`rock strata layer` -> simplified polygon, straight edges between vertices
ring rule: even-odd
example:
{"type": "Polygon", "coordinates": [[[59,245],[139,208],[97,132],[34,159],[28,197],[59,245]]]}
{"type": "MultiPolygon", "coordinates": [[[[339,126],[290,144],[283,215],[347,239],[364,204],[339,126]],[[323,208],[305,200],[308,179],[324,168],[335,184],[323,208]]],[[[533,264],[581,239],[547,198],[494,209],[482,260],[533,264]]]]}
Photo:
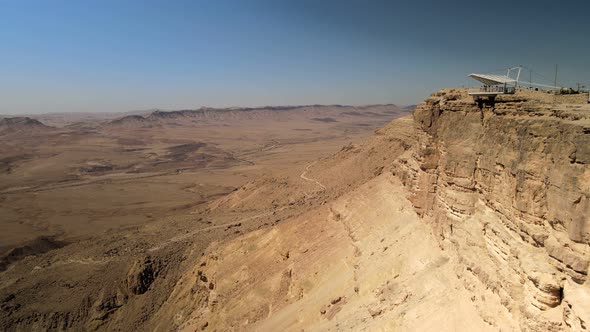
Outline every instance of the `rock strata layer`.
{"type": "Polygon", "coordinates": [[[590,311],[580,303],[590,290],[587,282],[590,236],[590,109],[584,105],[565,102],[541,92],[523,91],[511,96],[499,96],[493,107],[478,108],[464,90],[452,89],[435,93],[418,106],[414,113],[414,120],[418,129],[427,133],[416,150],[397,160],[392,168],[411,193],[411,200],[418,214],[431,225],[441,247],[457,256],[465,267],[459,274],[467,283],[493,290],[524,330],[585,330],[590,316],[590,311]]]}

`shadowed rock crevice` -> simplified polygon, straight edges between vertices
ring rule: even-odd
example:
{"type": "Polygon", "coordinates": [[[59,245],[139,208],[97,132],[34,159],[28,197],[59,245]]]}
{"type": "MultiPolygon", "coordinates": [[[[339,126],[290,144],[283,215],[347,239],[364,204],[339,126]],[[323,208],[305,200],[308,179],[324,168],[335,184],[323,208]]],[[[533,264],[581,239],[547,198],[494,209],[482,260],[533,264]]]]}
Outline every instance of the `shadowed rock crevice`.
{"type": "Polygon", "coordinates": [[[160,263],[151,257],[147,256],[136,260],[136,261],[131,268],[128,273],[126,283],[128,288],[132,293],[137,295],[145,293],[147,291],[158,275],[160,267],[160,263]]]}
{"type": "Polygon", "coordinates": [[[42,236],[30,241],[24,245],[11,249],[0,257],[0,272],[6,270],[9,265],[28,256],[34,256],[43,254],[52,250],[64,247],[67,243],[63,241],[59,241],[51,237],[42,236]]]}

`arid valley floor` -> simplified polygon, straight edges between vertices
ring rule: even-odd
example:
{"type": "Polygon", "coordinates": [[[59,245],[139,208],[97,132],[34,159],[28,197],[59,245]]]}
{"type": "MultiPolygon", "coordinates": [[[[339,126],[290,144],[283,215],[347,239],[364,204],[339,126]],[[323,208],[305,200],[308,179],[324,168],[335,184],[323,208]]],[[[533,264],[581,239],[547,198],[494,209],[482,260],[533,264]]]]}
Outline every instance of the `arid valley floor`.
{"type": "MultiPolygon", "coordinates": [[[[205,109],[173,112],[151,111],[129,114],[52,114],[0,119],[1,150],[0,169],[0,266],[2,299],[13,298],[3,304],[1,329],[91,328],[118,329],[140,328],[168,297],[176,279],[182,274],[184,254],[200,255],[209,243],[273,225],[317,202],[317,198],[304,194],[315,191],[317,183],[305,176],[316,160],[373,134],[374,130],[395,118],[408,114],[409,110],[393,105],[357,107],[317,106],[270,107],[255,109],[205,109]],[[120,293],[130,269],[138,264],[142,270],[146,259],[159,266],[151,268],[155,284],[127,294],[120,293]],[[223,203],[223,197],[230,193],[253,187],[265,198],[258,201],[244,197],[245,202],[223,203]],[[134,296],[121,303],[110,303],[112,296],[116,298],[134,296]]],[[[143,279],[142,271],[135,277],[143,279]]]]}
{"type": "Polygon", "coordinates": [[[176,331],[585,331],[590,323],[590,286],[588,280],[590,257],[590,113],[587,95],[558,95],[540,91],[520,90],[479,108],[466,89],[443,89],[432,94],[412,110],[391,105],[359,107],[315,106],[161,112],[157,111],[118,117],[108,114],[78,122],[62,114],[35,119],[2,119],[1,236],[3,251],[0,279],[0,329],[14,331],[45,330],[176,331]]]}

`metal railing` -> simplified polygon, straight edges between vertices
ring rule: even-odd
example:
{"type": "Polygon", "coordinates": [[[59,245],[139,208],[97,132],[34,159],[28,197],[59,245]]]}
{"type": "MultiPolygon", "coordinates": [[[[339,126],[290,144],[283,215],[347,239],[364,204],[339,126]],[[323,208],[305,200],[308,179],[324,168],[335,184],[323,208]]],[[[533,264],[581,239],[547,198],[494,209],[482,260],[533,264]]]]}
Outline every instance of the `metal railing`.
{"type": "Polygon", "coordinates": [[[515,87],[513,86],[492,85],[491,85],[485,85],[480,87],[479,91],[482,92],[495,92],[505,94],[514,94],[515,92],[515,87]]]}

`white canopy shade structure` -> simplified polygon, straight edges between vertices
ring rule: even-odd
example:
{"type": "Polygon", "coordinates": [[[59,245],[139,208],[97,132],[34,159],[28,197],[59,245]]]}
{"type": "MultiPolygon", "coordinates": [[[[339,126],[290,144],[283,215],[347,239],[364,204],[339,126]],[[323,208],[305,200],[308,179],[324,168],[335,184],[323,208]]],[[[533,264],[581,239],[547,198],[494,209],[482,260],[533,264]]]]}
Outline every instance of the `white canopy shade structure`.
{"type": "Polygon", "coordinates": [[[486,96],[493,98],[499,94],[513,94],[519,82],[519,78],[521,70],[521,67],[508,68],[506,75],[486,74],[475,74],[477,73],[469,74],[468,76],[484,84],[478,91],[472,91],[468,94],[475,96],[486,96]],[[510,74],[516,72],[516,78],[512,78],[510,74]]]}
{"type": "Polygon", "coordinates": [[[467,75],[470,77],[476,80],[481,82],[485,85],[489,86],[494,85],[514,85],[518,82],[516,80],[504,75],[479,74],[472,73],[472,74],[467,75]]]}

